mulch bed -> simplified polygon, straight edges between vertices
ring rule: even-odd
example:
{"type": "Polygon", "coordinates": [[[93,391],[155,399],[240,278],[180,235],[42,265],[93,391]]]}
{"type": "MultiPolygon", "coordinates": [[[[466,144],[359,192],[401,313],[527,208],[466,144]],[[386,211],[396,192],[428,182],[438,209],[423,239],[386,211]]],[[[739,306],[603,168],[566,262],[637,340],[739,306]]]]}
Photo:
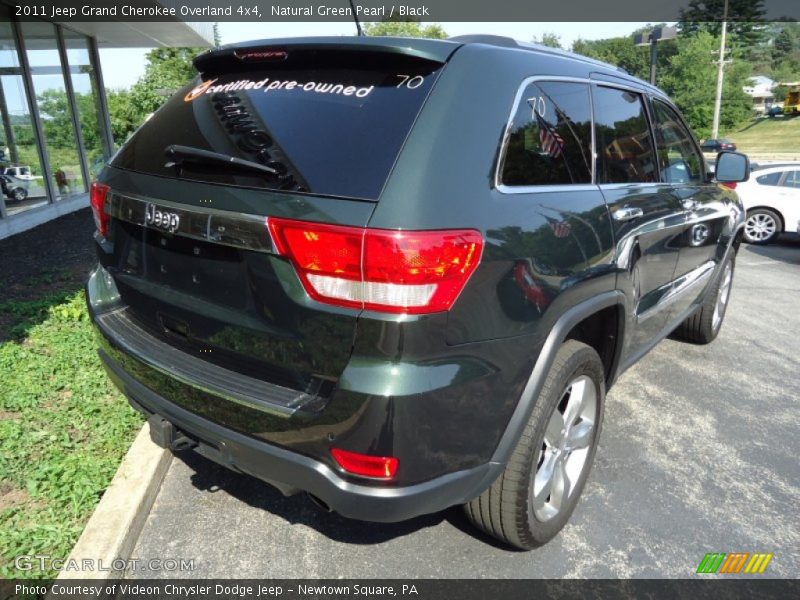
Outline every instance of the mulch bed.
{"type": "Polygon", "coordinates": [[[77,289],[82,286],[96,261],[93,238],[94,224],[90,209],[86,208],[46,223],[28,231],[0,240],[0,305],[10,302],[35,300],[49,294],[77,289]]]}

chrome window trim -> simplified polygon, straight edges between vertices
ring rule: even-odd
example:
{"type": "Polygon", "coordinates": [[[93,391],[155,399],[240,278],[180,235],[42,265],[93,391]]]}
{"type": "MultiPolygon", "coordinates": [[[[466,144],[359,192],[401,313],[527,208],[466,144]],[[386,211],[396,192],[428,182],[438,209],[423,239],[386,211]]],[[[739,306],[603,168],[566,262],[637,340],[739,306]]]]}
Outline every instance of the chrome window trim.
{"type": "Polygon", "coordinates": [[[496,190],[503,194],[525,194],[550,191],[554,191],[568,189],[573,191],[577,188],[583,188],[596,190],[595,180],[595,136],[593,106],[591,86],[593,82],[589,78],[558,76],[539,75],[526,77],[519,86],[516,93],[510,114],[507,120],[496,164],[493,183],[496,190]],[[590,106],[591,132],[590,150],[591,166],[591,182],[582,184],[562,184],[540,185],[510,186],[502,183],[501,175],[505,160],[513,121],[522,99],[523,92],[531,83],[544,82],[580,83],[588,86],[590,106]]]}
{"type": "Polygon", "coordinates": [[[495,186],[496,190],[503,194],[523,194],[536,193],[573,192],[598,191],[598,186],[592,183],[584,184],[550,184],[538,186],[510,186],[503,184],[499,184],[495,186]]]}
{"type": "MultiPolygon", "coordinates": [[[[599,86],[626,90],[639,94],[643,100],[654,95],[649,90],[632,83],[613,82],[583,77],[544,75],[537,75],[524,78],[517,89],[505,128],[496,164],[493,180],[493,186],[500,194],[521,194],[542,193],[558,191],[579,191],[616,188],[607,186],[632,186],[636,187],[666,185],[662,182],[653,182],[610,184],[597,184],[597,160],[594,103],[594,88],[599,86]],[[538,82],[561,82],[587,84],[589,93],[591,129],[590,153],[591,161],[591,182],[583,184],[560,184],[513,186],[502,183],[501,175],[505,160],[513,121],[521,102],[523,93],[527,86],[538,82]]],[[[650,136],[655,149],[655,136],[648,103],[643,101],[650,136]]]]}

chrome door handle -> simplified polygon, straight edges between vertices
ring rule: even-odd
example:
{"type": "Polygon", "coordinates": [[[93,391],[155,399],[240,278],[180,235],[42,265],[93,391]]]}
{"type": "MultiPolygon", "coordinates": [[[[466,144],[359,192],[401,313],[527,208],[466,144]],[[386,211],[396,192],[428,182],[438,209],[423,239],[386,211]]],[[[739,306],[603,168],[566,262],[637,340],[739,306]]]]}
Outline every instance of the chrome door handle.
{"type": "Polygon", "coordinates": [[[612,215],[614,220],[623,222],[635,219],[643,216],[644,214],[643,209],[636,207],[624,207],[614,211],[612,215]]]}

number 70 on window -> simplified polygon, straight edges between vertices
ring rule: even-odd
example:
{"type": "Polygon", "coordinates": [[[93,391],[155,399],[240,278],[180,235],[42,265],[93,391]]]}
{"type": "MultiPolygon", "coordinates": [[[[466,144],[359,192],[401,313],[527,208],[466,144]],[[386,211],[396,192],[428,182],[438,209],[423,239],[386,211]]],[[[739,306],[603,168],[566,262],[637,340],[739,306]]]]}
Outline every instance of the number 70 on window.
{"type": "Polygon", "coordinates": [[[531,106],[531,117],[535,119],[538,113],[538,117],[544,118],[546,111],[546,102],[543,96],[536,96],[527,99],[528,104],[531,106]]]}

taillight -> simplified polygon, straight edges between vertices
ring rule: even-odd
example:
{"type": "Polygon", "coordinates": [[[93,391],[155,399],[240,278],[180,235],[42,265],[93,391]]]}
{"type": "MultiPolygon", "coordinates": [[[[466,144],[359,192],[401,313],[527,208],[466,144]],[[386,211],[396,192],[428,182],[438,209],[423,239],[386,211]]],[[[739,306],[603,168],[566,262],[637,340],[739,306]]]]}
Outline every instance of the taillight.
{"type": "Polygon", "coordinates": [[[398,459],[393,457],[384,457],[367,455],[334,448],[330,452],[341,468],[349,473],[357,475],[376,478],[389,479],[393,478],[396,473],[399,463],[398,459]]]}
{"type": "Polygon", "coordinates": [[[730,189],[735,190],[737,187],[737,183],[735,182],[722,182],[721,185],[729,188],[730,189]]]}
{"type": "Polygon", "coordinates": [[[109,190],[109,186],[96,182],[92,182],[90,190],[90,201],[97,230],[101,236],[105,237],[107,233],[108,224],[110,217],[105,213],[104,208],[105,201],[109,190]]]}
{"type": "Polygon", "coordinates": [[[476,230],[401,231],[329,225],[278,218],[268,218],[268,224],[278,252],[291,260],[308,294],[316,300],[330,304],[396,313],[422,314],[448,310],[455,301],[479,263],[483,247],[482,235],[476,230]]]}

